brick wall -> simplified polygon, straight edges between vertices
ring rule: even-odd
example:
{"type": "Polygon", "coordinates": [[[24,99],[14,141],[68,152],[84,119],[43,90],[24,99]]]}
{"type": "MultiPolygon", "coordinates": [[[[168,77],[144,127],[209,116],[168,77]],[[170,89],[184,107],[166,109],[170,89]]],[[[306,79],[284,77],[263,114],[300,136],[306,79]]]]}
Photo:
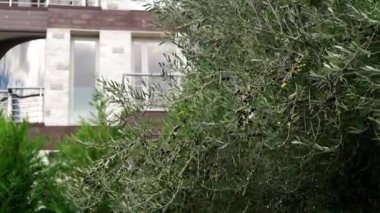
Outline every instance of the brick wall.
{"type": "Polygon", "coordinates": [[[62,8],[49,8],[48,13],[48,21],[47,26],[50,28],[71,28],[80,29],[103,30],[126,30],[130,31],[134,30],[139,31],[150,31],[154,30],[152,20],[152,16],[150,13],[143,11],[115,11],[107,10],[89,9],[77,7],[72,9],[62,8]]]}
{"type": "Polygon", "coordinates": [[[26,32],[45,33],[47,28],[64,28],[94,30],[117,30],[140,31],[154,31],[152,15],[148,12],[144,11],[128,11],[106,10],[102,10],[99,8],[69,7],[30,8],[15,7],[8,8],[0,7],[0,32],[26,32]]]}
{"type": "Polygon", "coordinates": [[[24,32],[45,32],[47,25],[47,9],[18,8],[14,9],[8,8],[4,8],[0,7],[0,32],[3,31],[7,32],[11,31],[24,32]]]}

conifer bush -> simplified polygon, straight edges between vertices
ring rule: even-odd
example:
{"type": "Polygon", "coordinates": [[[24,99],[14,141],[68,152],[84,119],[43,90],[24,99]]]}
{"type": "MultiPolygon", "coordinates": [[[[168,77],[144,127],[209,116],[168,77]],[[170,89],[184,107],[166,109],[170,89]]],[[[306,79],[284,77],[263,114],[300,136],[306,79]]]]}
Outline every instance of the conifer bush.
{"type": "Polygon", "coordinates": [[[42,191],[38,190],[40,186],[39,182],[44,176],[45,166],[39,156],[39,152],[42,146],[43,141],[38,139],[32,140],[28,137],[28,123],[17,124],[11,121],[7,121],[4,117],[0,117],[0,212],[36,212],[42,208],[41,197],[45,196],[42,191]]]}
{"type": "MultiPolygon", "coordinates": [[[[105,154],[71,178],[69,189],[76,207],[84,210],[95,211],[94,207],[106,199],[108,208],[116,212],[342,212],[350,211],[373,212],[380,208],[380,140],[380,36],[380,2],[373,0],[243,0],[239,1],[223,0],[162,0],[150,6],[157,18],[160,28],[169,31],[167,41],[176,44],[182,51],[182,56],[171,55],[162,67],[165,72],[176,71],[186,75],[180,91],[167,98],[169,110],[159,139],[148,138],[149,128],[125,124],[117,126],[121,137],[101,147],[105,154]]],[[[104,82],[104,89],[111,104],[117,104],[128,113],[138,113],[131,105],[125,87],[114,82],[104,82]]]]}
{"type": "Polygon", "coordinates": [[[74,212],[72,206],[64,196],[64,186],[57,181],[57,173],[62,169],[45,161],[41,151],[44,151],[44,146],[48,141],[44,138],[30,137],[29,130],[29,124],[25,121],[21,123],[17,123],[4,117],[0,116],[0,213],[17,212],[74,212]]]}

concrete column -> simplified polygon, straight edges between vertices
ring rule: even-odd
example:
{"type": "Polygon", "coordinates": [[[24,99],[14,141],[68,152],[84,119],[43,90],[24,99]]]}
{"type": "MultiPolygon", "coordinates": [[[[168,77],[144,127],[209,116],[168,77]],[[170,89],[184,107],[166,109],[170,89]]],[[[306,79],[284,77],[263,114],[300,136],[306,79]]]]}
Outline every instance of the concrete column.
{"type": "Polygon", "coordinates": [[[99,77],[103,77],[107,79],[121,82],[123,74],[128,73],[131,69],[131,33],[127,31],[100,31],[99,41],[99,77]]]}
{"type": "Polygon", "coordinates": [[[44,117],[45,125],[51,125],[64,126],[69,124],[69,107],[70,73],[70,65],[71,45],[70,30],[66,29],[47,29],[46,48],[45,77],[45,96],[44,104],[45,102],[44,117]]]}
{"type": "MultiPolygon", "coordinates": [[[[100,40],[99,51],[99,77],[104,78],[108,80],[116,81],[121,83],[123,79],[123,74],[131,71],[131,33],[124,31],[100,31],[99,40],[100,40]]],[[[112,114],[116,114],[119,112],[119,108],[114,105],[108,107],[107,111],[110,113],[110,119],[113,118],[112,114]]]]}

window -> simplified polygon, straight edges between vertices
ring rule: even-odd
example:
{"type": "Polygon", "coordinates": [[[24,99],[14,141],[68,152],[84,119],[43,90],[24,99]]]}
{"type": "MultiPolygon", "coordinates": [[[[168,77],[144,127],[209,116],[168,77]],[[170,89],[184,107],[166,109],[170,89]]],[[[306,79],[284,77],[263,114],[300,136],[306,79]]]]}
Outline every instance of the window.
{"type": "MultiPolygon", "coordinates": [[[[145,10],[148,3],[152,3],[155,1],[151,0],[122,0],[124,1],[120,1],[119,5],[123,8],[129,10],[145,10]]],[[[115,5],[112,1],[108,1],[110,2],[108,3],[111,10],[112,4],[115,5]]]]}
{"type": "Polygon", "coordinates": [[[161,44],[160,40],[150,39],[135,39],[132,43],[132,72],[125,75],[126,79],[134,89],[136,91],[144,96],[143,98],[150,109],[163,109],[164,106],[163,97],[170,93],[174,86],[178,85],[180,80],[180,76],[172,73],[168,73],[168,70],[165,70],[165,65],[167,60],[166,56],[172,55],[172,54],[177,52],[175,46],[170,44],[161,44]]]}
{"type": "Polygon", "coordinates": [[[71,105],[70,110],[70,124],[78,124],[81,118],[87,119],[91,118],[91,114],[94,110],[90,103],[92,101],[95,90],[96,75],[97,53],[97,40],[88,38],[84,39],[80,38],[75,38],[72,42],[72,67],[71,90],[71,95],[70,100],[71,105]]]}

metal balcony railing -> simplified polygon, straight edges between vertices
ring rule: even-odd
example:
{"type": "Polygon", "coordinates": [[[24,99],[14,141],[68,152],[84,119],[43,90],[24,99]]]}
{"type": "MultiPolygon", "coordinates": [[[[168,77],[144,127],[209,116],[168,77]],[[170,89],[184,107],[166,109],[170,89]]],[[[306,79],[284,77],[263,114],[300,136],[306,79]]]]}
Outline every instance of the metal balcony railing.
{"type": "Polygon", "coordinates": [[[183,75],[177,74],[172,74],[164,76],[161,74],[156,74],[134,73],[123,74],[123,83],[134,90],[133,93],[138,96],[137,98],[132,95],[131,96],[132,99],[140,99],[137,101],[143,101],[147,104],[149,109],[163,109],[166,107],[164,101],[164,97],[170,95],[175,88],[179,88],[183,77],[183,75]]]}
{"type": "Polygon", "coordinates": [[[99,7],[100,5],[100,1],[102,0],[0,0],[0,5],[7,5],[10,7],[39,7],[60,6],[74,6],[93,7],[99,7]]]}
{"type": "Polygon", "coordinates": [[[43,123],[44,121],[43,113],[44,109],[44,88],[34,87],[13,87],[6,90],[0,90],[0,108],[5,115],[10,118],[16,122],[20,122],[27,119],[30,123],[43,123]]]}

